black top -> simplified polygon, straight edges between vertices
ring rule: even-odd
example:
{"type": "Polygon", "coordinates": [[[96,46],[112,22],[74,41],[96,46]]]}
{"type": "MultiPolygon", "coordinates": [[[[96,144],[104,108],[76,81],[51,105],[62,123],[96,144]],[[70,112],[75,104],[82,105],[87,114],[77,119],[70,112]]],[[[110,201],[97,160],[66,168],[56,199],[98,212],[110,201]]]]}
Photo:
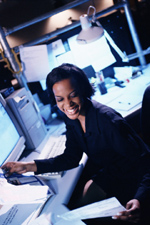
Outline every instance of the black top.
{"type": "Polygon", "coordinates": [[[128,124],[124,118],[118,113],[115,110],[95,101],[87,100],[86,105],[86,119],[85,123],[86,127],[86,132],[85,135],[78,120],[72,120],[64,116],[67,131],[66,132],[67,139],[65,153],[54,158],[43,160],[35,160],[37,167],[37,173],[67,170],[77,166],[82,156],[84,151],[97,169],[93,177],[94,181],[98,183],[108,194],[108,196],[116,196],[121,201],[127,201],[134,198],[138,199],[141,202],[149,196],[150,192],[150,150],[128,124]]]}

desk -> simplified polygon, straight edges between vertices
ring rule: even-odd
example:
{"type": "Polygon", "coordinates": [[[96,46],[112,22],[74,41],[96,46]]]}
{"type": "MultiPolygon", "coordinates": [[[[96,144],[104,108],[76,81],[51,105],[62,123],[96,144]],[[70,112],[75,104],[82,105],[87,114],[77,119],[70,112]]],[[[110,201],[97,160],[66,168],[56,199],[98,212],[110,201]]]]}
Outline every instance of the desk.
{"type": "MultiPolygon", "coordinates": [[[[124,117],[126,117],[130,115],[140,109],[144,92],[146,88],[150,83],[150,68],[149,64],[145,70],[144,70],[142,75],[134,79],[131,79],[130,81],[125,88],[113,87],[115,88],[108,89],[108,93],[104,95],[100,95],[100,92],[97,91],[94,97],[92,98],[115,109],[124,117]],[[132,97],[133,96],[137,97],[135,104],[133,100],[133,105],[129,108],[131,109],[126,109],[126,108],[118,110],[116,107],[116,101],[121,98],[120,97],[125,95],[129,96],[128,97],[130,101],[132,97]]],[[[63,177],[53,180],[47,181],[46,183],[56,194],[54,197],[47,202],[41,214],[42,215],[47,215],[48,218],[54,222],[55,222],[60,219],[56,216],[67,211],[69,209],[65,206],[68,204],[69,200],[81,174],[87,159],[86,155],[83,155],[83,157],[81,161],[79,166],[76,168],[66,171],[63,177]]],[[[32,155],[32,159],[33,159],[37,158],[32,153],[30,156],[30,161],[31,159],[31,155],[32,155]]],[[[47,139],[46,137],[45,142],[47,139]]],[[[34,153],[38,154],[37,152],[34,153]]],[[[29,160],[29,158],[26,159],[29,160]]]]}
{"type": "MultiPolygon", "coordinates": [[[[150,85],[150,64],[148,64],[146,68],[143,70],[143,74],[136,78],[132,79],[130,79],[130,82],[126,84],[125,83],[126,87],[122,88],[116,86],[108,89],[108,93],[103,95],[100,94],[99,90],[97,90],[93,98],[95,100],[113,108],[121,114],[125,118],[129,116],[141,108],[142,101],[144,92],[147,86],[150,85]],[[128,102],[126,102],[126,98],[131,103],[129,107],[128,102]],[[119,106],[118,102],[122,102],[120,104],[119,106]],[[121,104],[125,104],[124,106],[122,105],[121,104]]],[[[121,81],[121,77],[120,75],[120,79],[121,81]]]]}

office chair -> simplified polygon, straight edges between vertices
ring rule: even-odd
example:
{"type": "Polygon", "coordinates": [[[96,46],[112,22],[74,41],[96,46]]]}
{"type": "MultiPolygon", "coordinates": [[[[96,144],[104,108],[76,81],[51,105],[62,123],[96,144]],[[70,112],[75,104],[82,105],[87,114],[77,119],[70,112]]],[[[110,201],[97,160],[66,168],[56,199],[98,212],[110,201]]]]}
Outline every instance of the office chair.
{"type": "Polygon", "coordinates": [[[145,143],[149,146],[150,146],[150,86],[148,86],[145,91],[143,97],[142,103],[141,114],[141,125],[142,137],[145,143]]]}

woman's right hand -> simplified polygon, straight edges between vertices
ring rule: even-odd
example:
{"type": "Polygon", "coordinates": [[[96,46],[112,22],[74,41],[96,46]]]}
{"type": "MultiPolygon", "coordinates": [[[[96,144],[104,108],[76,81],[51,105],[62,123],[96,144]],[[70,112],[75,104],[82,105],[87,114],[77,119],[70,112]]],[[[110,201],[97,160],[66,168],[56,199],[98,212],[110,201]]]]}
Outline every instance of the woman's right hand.
{"type": "Polygon", "coordinates": [[[22,173],[31,172],[35,172],[37,171],[37,167],[34,161],[32,162],[8,162],[4,164],[1,168],[2,169],[5,171],[5,175],[8,176],[9,176],[13,173],[24,174],[22,173]]]}

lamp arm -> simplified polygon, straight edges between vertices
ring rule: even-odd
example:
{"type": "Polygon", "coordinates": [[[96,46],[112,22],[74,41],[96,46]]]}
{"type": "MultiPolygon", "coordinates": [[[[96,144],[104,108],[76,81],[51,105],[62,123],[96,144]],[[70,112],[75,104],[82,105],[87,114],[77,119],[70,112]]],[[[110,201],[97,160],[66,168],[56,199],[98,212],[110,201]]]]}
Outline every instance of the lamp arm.
{"type": "MultiPolygon", "coordinates": [[[[129,62],[129,60],[125,52],[122,52],[120,49],[115,43],[111,37],[105,29],[104,28],[104,33],[105,37],[109,42],[110,44],[118,54],[121,58],[123,62],[129,62]]],[[[101,26],[100,27],[102,26],[97,19],[96,22],[97,26],[101,26]]]]}
{"type": "Polygon", "coordinates": [[[115,43],[106,30],[104,28],[104,34],[106,38],[114,49],[118,54],[121,58],[123,62],[129,62],[129,60],[125,52],[123,53],[120,49],[115,43]]]}

